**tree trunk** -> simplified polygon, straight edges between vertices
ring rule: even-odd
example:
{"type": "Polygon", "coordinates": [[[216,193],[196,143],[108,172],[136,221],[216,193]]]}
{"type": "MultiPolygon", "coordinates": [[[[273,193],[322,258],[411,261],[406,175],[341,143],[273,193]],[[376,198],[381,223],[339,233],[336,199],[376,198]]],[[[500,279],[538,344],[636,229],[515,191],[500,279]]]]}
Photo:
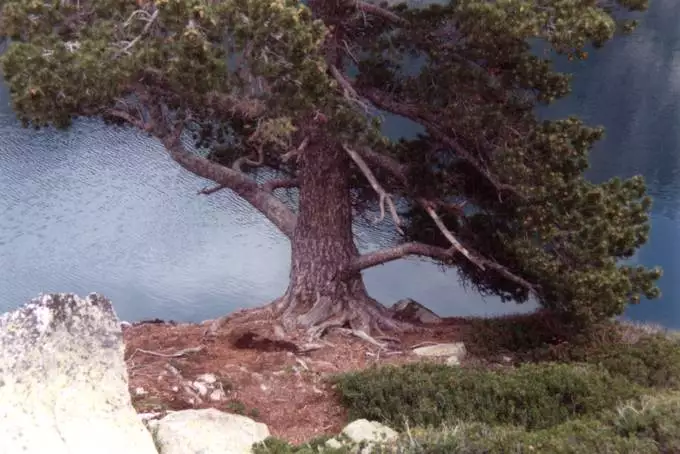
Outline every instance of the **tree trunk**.
{"type": "Polygon", "coordinates": [[[345,327],[362,330],[368,333],[395,328],[397,324],[391,321],[388,310],[368,296],[361,274],[357,273],[349,276],[346,272],[352,260],[360,255],[353,239],[352,224],[352,209],[350,197],[350,159],[340,147],[318,143],[310,145],[299,158],[299,171],[298,178],[300,185],[298,219],[292,239],[292,257],[289,287],[284,295],[274,305],[286,328],[307,328],[319,335],[329,327],[345,327]]]}

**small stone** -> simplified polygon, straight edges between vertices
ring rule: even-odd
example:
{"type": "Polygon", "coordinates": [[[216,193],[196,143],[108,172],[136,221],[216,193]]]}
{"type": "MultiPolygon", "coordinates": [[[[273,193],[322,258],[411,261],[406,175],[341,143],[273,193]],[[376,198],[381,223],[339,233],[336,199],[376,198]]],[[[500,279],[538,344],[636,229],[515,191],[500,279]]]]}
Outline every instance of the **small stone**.
{"type": "Polygon", "coordinates": [[[328,448],[333,449],[340,449],[343,447],[342,443],[335,438],[330,438],[332,439],[327,440],[325,444],[328,448]]]}
{"type": "Polygon", "coordinates": [[[148,394],[148,392],[142,387],[139,387],[135,388],[134,392],[136,396],[143,396],[148,394]]]}
{"type": "Polygon", "coordinates": [[[179,387],[176,385],[171,388],[173,392],[179,392],[179,387]]]}
{"type": "Polygon", "coordinates": [[[342,431],[342,433],[355,443],[368,442],[387,442],[395,440],[398,436],[398,433],[389,427],[375,421],[369,421],[365,419],[360,419],[354,421],[346,426],[342,431]]]}
{"type": "Polygon", "coordinates": [[[262,381],[264,380],[264,376],[263,375],[259,373],[253,372],[252,375],[252,377],[256,378],[257,380],[262,381]]]}
{"type": "Polygon", "coordinates": [[[220,401],[225,400],[226,396],[225,392],[221,389],[218,389],[214,390],[210,393],[209,398],[212,401],[220,401]]]}
{"type": "Polygon", "coordinates": [[[207,395],[208,391],[206,384],[200,381],[194,381],[191,386],[199,395],[203,397],[207,395]]]}
{"type": "Polygon", "coordinates": [[[413,353],[419,356],[435,357],[448,356],[456,356],[460,358],[464,357],[466,352],[465,344],[462,342],[457,342],[453,343],[445,343],[421,347],[414,349],[413,353]]]}
{"type": "Polygon", "coordinates": [[[217,378],[214,374],[210,373],[206,373],[197,377],[196,380],[202,381],[203,382],[207,384],[213,384],[217,382],[217,378]]]}
{"type": "Polygon", "coordinates": [[[121,328],[128,328],[132,327],[132,324],[130,322],[126,321],[121,321],[120,324],[121,328]]]}
{"type": "Polygon", "coordinates": [[[501,360],[505,363],[510,363],[512,362],[512,358],[508,356],[502,356],[501,360]]]}
{"type": "Polygon", "coordinates": [[[263,384],[261,384],[260,387],[262,391],[267,392],[268,390],[267,386],[263,384]]]}
{"type": "Polygon", "coordinates": [[[446,364],[450,366],[459,366],[461,363],[460,358],[456,356],[451,356],[446,359],[446,364]]]}

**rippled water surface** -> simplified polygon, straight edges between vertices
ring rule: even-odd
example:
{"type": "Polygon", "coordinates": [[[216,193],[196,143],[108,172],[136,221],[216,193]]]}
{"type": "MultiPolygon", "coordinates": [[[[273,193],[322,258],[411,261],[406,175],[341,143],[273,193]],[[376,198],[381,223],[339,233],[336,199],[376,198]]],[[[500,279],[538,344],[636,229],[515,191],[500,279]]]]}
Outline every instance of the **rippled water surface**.
{"type": "MultiPolygon", "coordinates": [[[[135,132],[110,129],[95,121],[80,122],[66,133],[22,129],[9,109],[7,92],[0,93],[0,311],[13,308],[41,292],[64,291],[82,293],[98,291],[111,298],[121,318],[135,320],[153,317],[193,321],[214,317],[241,307],[257,306],[279,295],[286,287],[290,249],[286,240],[260,215],[226,191],[207,197],[195,195],[206,183],[173,165],[155,141],[135,132]]],[[[592,53],[591,61],[577,71],[574,95],[551,110],[550,115],[580,114],[589,122],[606,126],[607,134],[593,158],[592,179],[639,173],[646,175],[655,200],[652,239],[635,259],[649,265],[663,265],[663,301],[642,304],[629,312],[631,316],[680,328],[680,292],[678,254],[680,247],[680,138],[678,124],[680,109],[680,3],[670,0],[654,0],[636,35],[617,41],[604,50],[592,53]]],[[[431,264],[415,261],[400,261],[366,272],[367,283],[372,294],[386,304],[408,296],[419,300],[444,315],[492,314],[531,309],[483,299],[458,287],[454,273],[443,273],[431,264]]],[[[362,249],[374,247],[383,240],[378,232],[359,229],[357,235],[362,249]]]]}

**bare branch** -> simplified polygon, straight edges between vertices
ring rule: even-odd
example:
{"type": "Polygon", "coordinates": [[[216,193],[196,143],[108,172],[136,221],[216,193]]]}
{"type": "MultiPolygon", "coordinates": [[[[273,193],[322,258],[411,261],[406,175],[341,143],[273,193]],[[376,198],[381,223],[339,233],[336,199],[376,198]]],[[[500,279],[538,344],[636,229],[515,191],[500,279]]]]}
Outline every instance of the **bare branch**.
{"type": "Polygon", "coordinates": [[[363,1],[358,1],[348,0],[348,3],[353,4],[356,8],[360,12],[380,17],[389,21],[396,24],[403,25],[409,25],[408,21],[407,21],[396,14],[377,5],[363,1]]]}
{"type": "Polygon", "coordinates": [[[433,220],[438,228],[443,233],[447,240],[451,243],[452,247],[459,251],[460,253],[482,270],[485,270],[484,264],[480,261],[473,257],[470,253],[460,242],[446,226],[433,208],[431,202],[420,198],[419,202],[433,220]]]}
{"type": "Polygon", "coordinates": [[[385,216],[385,203],[388,206],[397,230],[402,234],[401,224],[402,224],[393,201],[391,195],[387,193],[377,180],[370,168],[359,154],[346,145],[343,145],[343,149],[347,152],[359,168],[371,185],[375,192],[379,195],[380,217],[376,219],[376,223],[382,221],[385,216]]]}
{"type": "MultiPolygon", "coordinates": [[[[117,53],[116,57],[120,57],[122,54],[126,53],[143,37],[147,34],[159,15],[159,9],[155,9],[146,23],[141,33],[137,36],[131,41],[123,48],[117,53]]],[[[131,20],[132,16],[129,20],[127,21],[131,20]]]]}
{"type": "Polygon", "coordinates": [[[148,22],[151,20],[152,16],[149,12],[143,9],[138,9],[131,13],[127,20],[123,23],[123,28],[127,28],[132,22],[134,18],[138,15],[139,15],[143,16],[143,20],[145,20],[148,22]]]}
{"type": "Polygon", "coordinates": [[[263,165],[264,161],[264,152],[262,146],[258,146],[257,153],[257,160],[253,160],[248,156],[243,156],[235,160],[232,166],[232,169],[239,172],[243,172],[242,167],[245,163],[245,165],[249,165],[253,167],[258,167],[263,165]]]}
{"type": "Polygon", "coordinates": [[[141,130],[148,132],[152,132],[153,127],[152,123],[146,122],[141,118],[135,117],[126,110],[118,109],[114,109],[110,109],[106,112],[110,115],[124,120],[131,125],[136,127],[141,130]]]}
{"type": "Polygon", "coordinates": [[[297,218],[295,214],[288,206],[273,195],[260,187],[255,180],[242,173],[221,165],[201,156],[192,153],[186,150],[179,138],[172,134],[159,134],[155,131],[172,159],[182,167],[196,175],[213,181],[223,187],[231,190],[248,202],[268,219],[283,233],[288,237],[292,238],[297,218]]]}
{"type": "Polygon", "coordinates": [[[343,89],[344,95],[348,100],[357,104],[366,112],[369,112],[370,110],[369,106],[363,101],[361,99],[352,85],[347,79],[340,71],[335,65],[331,65],[330,70],[331,74],[343,89]]]}
{"type": "Polygon", "coordinates": [[[285,163],[289,161],[290,159],[295,158],[306,148],[309,143],[309,137],[305,137],[305,138],[300,144],[298,147],[291,150],[281,156],[281,160],[285,163]]]}

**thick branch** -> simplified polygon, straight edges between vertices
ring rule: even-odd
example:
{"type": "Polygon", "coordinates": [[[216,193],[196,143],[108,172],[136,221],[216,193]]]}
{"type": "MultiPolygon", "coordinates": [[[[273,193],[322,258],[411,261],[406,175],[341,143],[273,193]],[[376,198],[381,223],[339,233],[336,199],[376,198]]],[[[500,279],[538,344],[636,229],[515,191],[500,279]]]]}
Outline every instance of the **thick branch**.
{"type": "Polygon", "coordinates": [[[263,189],[252,179],[246,175],[197,155],[188,152],[179,139],[167,136],[160,138],[171,158],[182,167],[196,175],[213,181],[219,185],[229,188],[259,211],[288,237],[292,238],[296,222],[296,215],[282,202],[270,193],[263,189]]]}
{"type": "MultiPolygon", "coordinates": [[[[366,269],[410,256],[418,256],[427,257],[443,261],[453,258],[459,251],[453,248],[448,249],[417,242],[411,242],[391,247],[382,249],[361,255],[354,259],[347,274],[357,273],[366,269]]],[[[513,273],[501,264],[480,257],[476,259],[481,262],[487,269],[492,269],[505,278],[525,288],[531,292],[537,293],[536,286],[525,279],[513,273]]]]}
{"type": "MultiPolygon", "coordinates": [[[[260,212],[288,237],[292,238],[297,218],[294,212],[271,193],[260,187],[256,181],[244,174],[209,160],[186,150],[180,139],[181,129],[180,125],[169,131],[165,126],[158,123],[156,118],[151,118],[147,121],[142,120],[121,109],[110,109],[108,113],[126,121],[131,125],[155,135],[165,147],[170,157],[182,167],[194,174],[217,183],[217,187],[200,191],[204,193],[211,193],[224,188],[229,188],[260,212]]],[[[147,110],[151,112],[158,110],[155,106],[147,106],[147,110]]]]}

